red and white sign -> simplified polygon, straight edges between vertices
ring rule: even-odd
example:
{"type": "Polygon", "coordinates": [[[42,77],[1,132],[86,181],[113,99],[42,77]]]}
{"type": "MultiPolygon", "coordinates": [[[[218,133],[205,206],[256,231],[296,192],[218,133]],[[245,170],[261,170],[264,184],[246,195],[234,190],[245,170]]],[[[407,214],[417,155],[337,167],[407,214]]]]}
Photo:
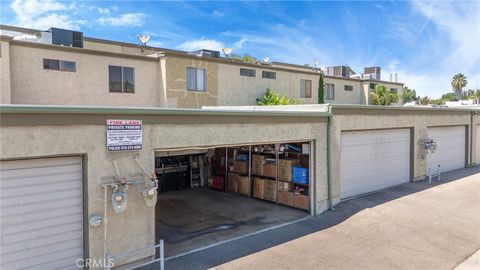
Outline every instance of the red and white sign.
{"type": "Polygon", "coordinates": [[[142,120],[107,120],[107,150],[110,151],[140,150],[142,149],[142,120]]]}

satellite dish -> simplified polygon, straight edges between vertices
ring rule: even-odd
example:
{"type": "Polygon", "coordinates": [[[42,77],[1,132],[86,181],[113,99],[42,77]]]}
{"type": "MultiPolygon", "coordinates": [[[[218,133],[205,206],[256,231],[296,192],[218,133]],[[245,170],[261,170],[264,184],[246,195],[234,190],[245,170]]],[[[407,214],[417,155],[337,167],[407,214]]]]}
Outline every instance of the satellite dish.
{"type": "Polygon", "coordinates": [[[140,35],[136,37],[138,38],[138,40],[143,44],[141,45],[146,45],[146,43],[152,38],[148,35],[140,35]]]}
{"type": "Polygon", "coordinates": [[[223,53],[226,54],[224,55],[228,57],[232,52],[234,50],[231,48],[223,48],[223,53]]]}
{"type": "Polygon", "coordinates": [[[263,60],[264,63],[269,63],[270,62],[270,58],[269,57],[265,57],[263,60]]]}

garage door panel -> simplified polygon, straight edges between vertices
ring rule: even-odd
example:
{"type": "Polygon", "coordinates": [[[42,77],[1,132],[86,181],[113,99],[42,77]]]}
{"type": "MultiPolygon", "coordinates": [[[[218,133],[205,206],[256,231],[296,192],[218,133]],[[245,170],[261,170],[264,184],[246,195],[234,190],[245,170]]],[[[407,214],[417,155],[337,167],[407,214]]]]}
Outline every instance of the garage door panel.
{"type": "Polygon", "coordinates": [[[427,133],[429,138],[434,140],[437,144],[437,150],[432,154],[427,154],[427,164],[426,173],[428,174],[429,167],[436,171],[438,165],[440,165],[443,172],[465,167],[465,160],[466,156],[465,152],[466,146],[466,141],[465,126],[455,126],[453,127],[432,127],[427,129],[427,133]]]}
{"type": "Polygon", "coordinates": [[[0,254],[0,268],[5,269],[31,268],[40,269],[74,268],[76,259],[83,257],[83,210],[81,157],[64,157],[60,158],[53,158],[7,161],[0,162],[0,184],[1,190],[0,227],[2,239],[0,254]]]}
{"type": "Polygon", "coordinates": [[[480,166],[480,125],[477,125],[476,128],[476,164],[479,164],[480,166]]]}
{"type": "Polygon", "coordinates": [[[366,131],[358,132],[342,132],[341,145],[341,197],[345,198],[403,183],[408,182],[410,177],[410,129],[402,129],[400,130],[366,131]]]}

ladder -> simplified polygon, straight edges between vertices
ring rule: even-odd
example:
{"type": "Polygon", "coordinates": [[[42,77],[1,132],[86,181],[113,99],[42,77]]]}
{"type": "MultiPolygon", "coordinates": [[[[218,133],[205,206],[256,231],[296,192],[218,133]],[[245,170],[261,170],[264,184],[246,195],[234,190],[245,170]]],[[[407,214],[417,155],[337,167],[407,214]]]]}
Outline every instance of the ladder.
{"type": "Polygon", "coordinates": [[[190,157],[190,182],[191,188],[197,187],[201,187],[202,186],[202,182],[200,161],[201,161],[198,155],[193,155],[191,156],[190,157]]]}

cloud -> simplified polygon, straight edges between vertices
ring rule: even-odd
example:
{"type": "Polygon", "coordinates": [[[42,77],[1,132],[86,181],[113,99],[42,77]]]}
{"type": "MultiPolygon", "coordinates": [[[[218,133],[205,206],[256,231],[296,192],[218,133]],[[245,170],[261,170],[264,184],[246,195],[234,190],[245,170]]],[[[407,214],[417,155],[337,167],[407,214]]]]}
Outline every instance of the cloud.
{"type": "Polygon", "coordinates": [[[419,40],[423,45],[414,56],[411,60],[411,65],[405,62],[403,66],[410,66],[414,68],[420,69],[423,74],[416,74],[412,71],[402,70],[397,72],[403,73],[403,77],[408,86],[414,88],[423,95],[438,97],[443,93],[451,90],[450,81],[454,74],[459,73],[464,73],[467,77],[468,83],[466,89],[470,89],[480,87],[480,51],[478,48],[478,42],[480,38],[480,3],[475,1],[469,2],[422,2],[412,1],[411,5],[414,11],[424,17],[431,26],[430,33],[425,33],[424,40],[419,40]]]}
{"type": "Polygon", "coordinates": [[[226,46],[221,42],[215,40],[207,39],[200,39],[196,40],[186,41],[178,46],[178,49],[186,51],[192,51],[196,50],[205,49],[220,51],[226,46]]]}
{"type": "Polygon", "coordinates": [[[146,15],[142,13],[126,13],[119,16],[111,17],[102,17],[98,19],[98,21],[101,25],[120,26],[139,26],[143,25],[146,15]]]}
{"type": "Polygon", "coordinates": [[[36,0],[16,0],[11,3],[10,8],[15,12],[15,21],[12,23],[18,26],[30,28],[43,29],[54,27],[73,29],[78,29],[80,25],[85,23],[85,20],[73,19],[66,13],[75,8],[75,5],[67,6],[54,0],[46,0],[42,1],[36,0]]]}
{"type": "Polygon", "coordinates": [[[224,13],[216,10],[215,9],[212,13],[212,16],[217,18],[224,17],[225,15],[224,13]]]}

